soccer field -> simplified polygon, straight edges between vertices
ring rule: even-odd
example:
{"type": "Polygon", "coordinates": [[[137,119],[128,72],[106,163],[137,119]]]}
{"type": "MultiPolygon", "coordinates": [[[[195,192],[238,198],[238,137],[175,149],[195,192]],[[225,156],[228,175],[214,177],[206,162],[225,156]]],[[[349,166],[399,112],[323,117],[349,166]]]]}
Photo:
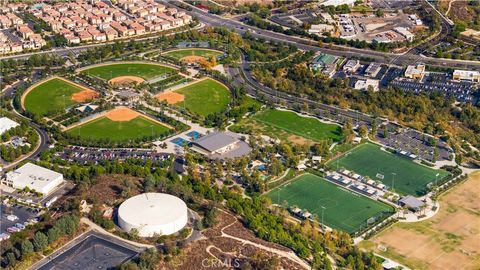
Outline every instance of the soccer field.
{"type": "Polygon", "coordinates": [[[337,229],[343,230],[349,233],[354,233],[367,225],[367,220],[372,217],[386,216],[393,214],[393,208],[385,204],[344,189],[321,178],[315,175],[305,173],[287,184],[274,189],[267,194],[271,199],[273,203],[279,203],[281,206],[284,201],[287,201],[289,206],[297,206],[303,210],[307,210],[317,216],[317,220],[321,223],[322,211],[322,207],[324,207],[324,223],[328,226],[337,229]]]}
{"type": "Polygon", "coordinates": [[[255,115],[254,119],[265,124],[281,129],[287,132],[315,141],[331,138],[334,141],[338,141],[342,140],[341,127],[334,124],[327,124],[322,122],[315,118],[303,117],[293,112],[273,109],[269,109],[255,115]]]}
{"type": "Polygon", "coordinates": [[[189,111],[202,116],[206,116],[223,111],[227,106],[231,98],[229,90],[222,84],[212,79],[209,78],[195,83],[190,84],[180,89],[175,91],[176,92],[184,95],[184,101],[175,104],[180,107],[185,106],[189,111]]]}
{"type": "Polygon", "coordinates": [[[129,121],[112,121],[106,117],[102,117],[73,128],[67,131],[67,133],[73,136],[80,136],[82,139],[100,141],[98,140],[117,142],[134,140],[154,136],[161,136],[168,133],[170,129],[167,127],[157,123],[142,116],[139,116],[129,121]]]}
{"type": "Polygon", "coordinates": [[[110,79],[122,76],[135,76],[140,77],[147,80],[163,75],[163,74],[175,72],[175,69],[165,66],[156,64],[140,63],[116,63],[118,64],[113,64],[98,66],[86,69],[80,73],[100,78],[108,81],[110,79]]]}
{"type": "Polygon", "coordinates": [[[47,115],[52,112],[63,110],[76,103],[78,103],[71,98],[73,94],[85,90],[64,80],[58,78],[54,78],[39,85],[34,88],[25,95],[24,106],[26,110],[36,115],[43,116],[47,115]]]}
{"type": "Polygon", "coordinates": [[[180,50],[175,50],[165,53],[166,56],[169,56],[179,60],[184,57],[191,56],[198,56],[203,57],[208,59],[209,58],[213,56],[213,57],[217,57],[223,54],[221,51],[212,50],[208,49],[178,49],[180,50]]]}
{"type": "Polygon", "coordinates": [[[422,195],[428,183],[435,181],[437,172],[439,181],[449,173],[442,170],[437,170],[415,163],[409,159],[383,150],[378,145],[367,143],[358,146],[337,159],[329,162],[328,164],[333,167],[344,168],[355,172],[359,174],[381,182],[390,187],[394,186],[395,191],[404,194],[408,194],[417,196],[422,195]],[[384,175],[383,179],[378,178],[377,174],[384,175]]]}

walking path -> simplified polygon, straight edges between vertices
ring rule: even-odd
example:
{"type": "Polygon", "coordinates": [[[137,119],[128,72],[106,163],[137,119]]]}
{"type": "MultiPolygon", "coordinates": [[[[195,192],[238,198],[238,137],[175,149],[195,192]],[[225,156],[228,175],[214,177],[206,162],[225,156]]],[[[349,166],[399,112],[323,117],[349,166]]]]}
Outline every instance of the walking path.
{"type": "Polygon", "coordinates": [[[88,218],[82,217],[80,221],[85,224],[89,226],[90,228],[95,230],[101,232],[101,233],[117,239],[127,243],[136,247],[145,248],[154,248],[155,246],[147,244],[140,243],[125,239],[107,231],[101,227],[90,220],[88,218]]]}
{"type": "MultiPolygon", "coordinates": [[[[221,229],[221,237],[229,238],[240,242],[245,245],[246,244],[248,244],[258,248],[285,258],[290,260],[302,266],[306,269],[311,269],[311,268],[306,262],[301,259],[292,251],[285,251],[270,247],[265,246],[254,242],[233,236],[228,234],[224,232],[224,230],[235,224],[239,220],[235,217],[234,216],[235,220],[231,224],[227,225],[221,229]]],[[[231,216],[231,214],[221,209],[218,209],[226,214],[231,216]]]]}

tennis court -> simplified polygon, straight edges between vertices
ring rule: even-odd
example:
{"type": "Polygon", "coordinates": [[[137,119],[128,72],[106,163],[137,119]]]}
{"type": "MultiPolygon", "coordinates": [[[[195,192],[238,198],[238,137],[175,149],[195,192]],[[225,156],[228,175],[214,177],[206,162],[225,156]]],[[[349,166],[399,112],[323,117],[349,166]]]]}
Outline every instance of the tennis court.
{"type": "Polygon", "coordinates": [[[446,171],[433,169],[416,163],[409,159],[383,150],[377,145],[370,143],[366,143],[358,146],[335,160],[329,162],[328,165],[337,168],[345,168],[361,175],[366,176],[374,180],[380,181],[391,188],[393,186],[394,190],[402,194],[408,194],[418,196],[423,195],[427,185],[437,179],[439,181],[449,174],[446,171]]]}
{"type": "Polygon", "coordinates": [[[290,182],[271,191],[266,195],[271,198],[273,203],[277,203],[281,205],[286,201],[289,206],[297,206],[303,210],[307,210],[316,216],[318,221],[322,223],[322,209],[324,213],[323,217],[324,224],[333,228],[343,230],[349,233],[354,233],[367,225],[367,219],[374,217],[380,219],[385,218],[393,213],[393,208],[387,205],[360,195],[329,182],[321,177],[310,174],[303,174],[290,182]]]}

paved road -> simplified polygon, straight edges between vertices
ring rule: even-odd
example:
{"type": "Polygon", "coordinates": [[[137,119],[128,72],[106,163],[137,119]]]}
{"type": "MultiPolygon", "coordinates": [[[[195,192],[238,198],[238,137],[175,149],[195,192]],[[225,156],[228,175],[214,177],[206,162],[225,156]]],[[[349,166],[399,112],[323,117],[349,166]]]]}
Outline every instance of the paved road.
{"type": "MultiPolygon", "coordinates": [[[[283,42],[295,45],[302,50],[320,51],[339,56],[348,57],[359,56],[371,58],[379,62],[388,63],[400,66],[422,62],[429,65],[452,67],[467,69],[480,70],[480,61],[471,61],[448,59],[441,59],[415,55],[413,54],[398,54],[346,47],[342,46],[326,44],[325,47],[320,48],[316,42],[307,39],[264,30],[251,26],[242,23],[234,20],[223,18],[192,6],[192,10],[187,12],[196,17],[202,22],[208,25],[215,26],[222,26],[234,31],[242,34],[248,31],[255,37],[261,38],[277,42],[283,42]]],[[[168,5],[181,3],[176,0],[174,1],[161,1],[168,5]]]]}

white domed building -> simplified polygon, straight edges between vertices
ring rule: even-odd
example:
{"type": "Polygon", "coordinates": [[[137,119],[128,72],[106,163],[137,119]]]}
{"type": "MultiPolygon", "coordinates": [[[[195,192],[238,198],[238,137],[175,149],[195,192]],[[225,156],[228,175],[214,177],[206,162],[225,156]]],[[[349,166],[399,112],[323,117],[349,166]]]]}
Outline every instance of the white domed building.
{"type": "Polygon", "coordinates": [[[132,229],[138,230],[140,237],[151,237],[155,235],[169,235],[177,232],[186,226],[188,219],[188,213],[187,206],[184,201],[175,196],[163,193],[144,193],[128,199],[121,204],[118,210],[118,222],[120,227],[129,233],[132,229]]]}

